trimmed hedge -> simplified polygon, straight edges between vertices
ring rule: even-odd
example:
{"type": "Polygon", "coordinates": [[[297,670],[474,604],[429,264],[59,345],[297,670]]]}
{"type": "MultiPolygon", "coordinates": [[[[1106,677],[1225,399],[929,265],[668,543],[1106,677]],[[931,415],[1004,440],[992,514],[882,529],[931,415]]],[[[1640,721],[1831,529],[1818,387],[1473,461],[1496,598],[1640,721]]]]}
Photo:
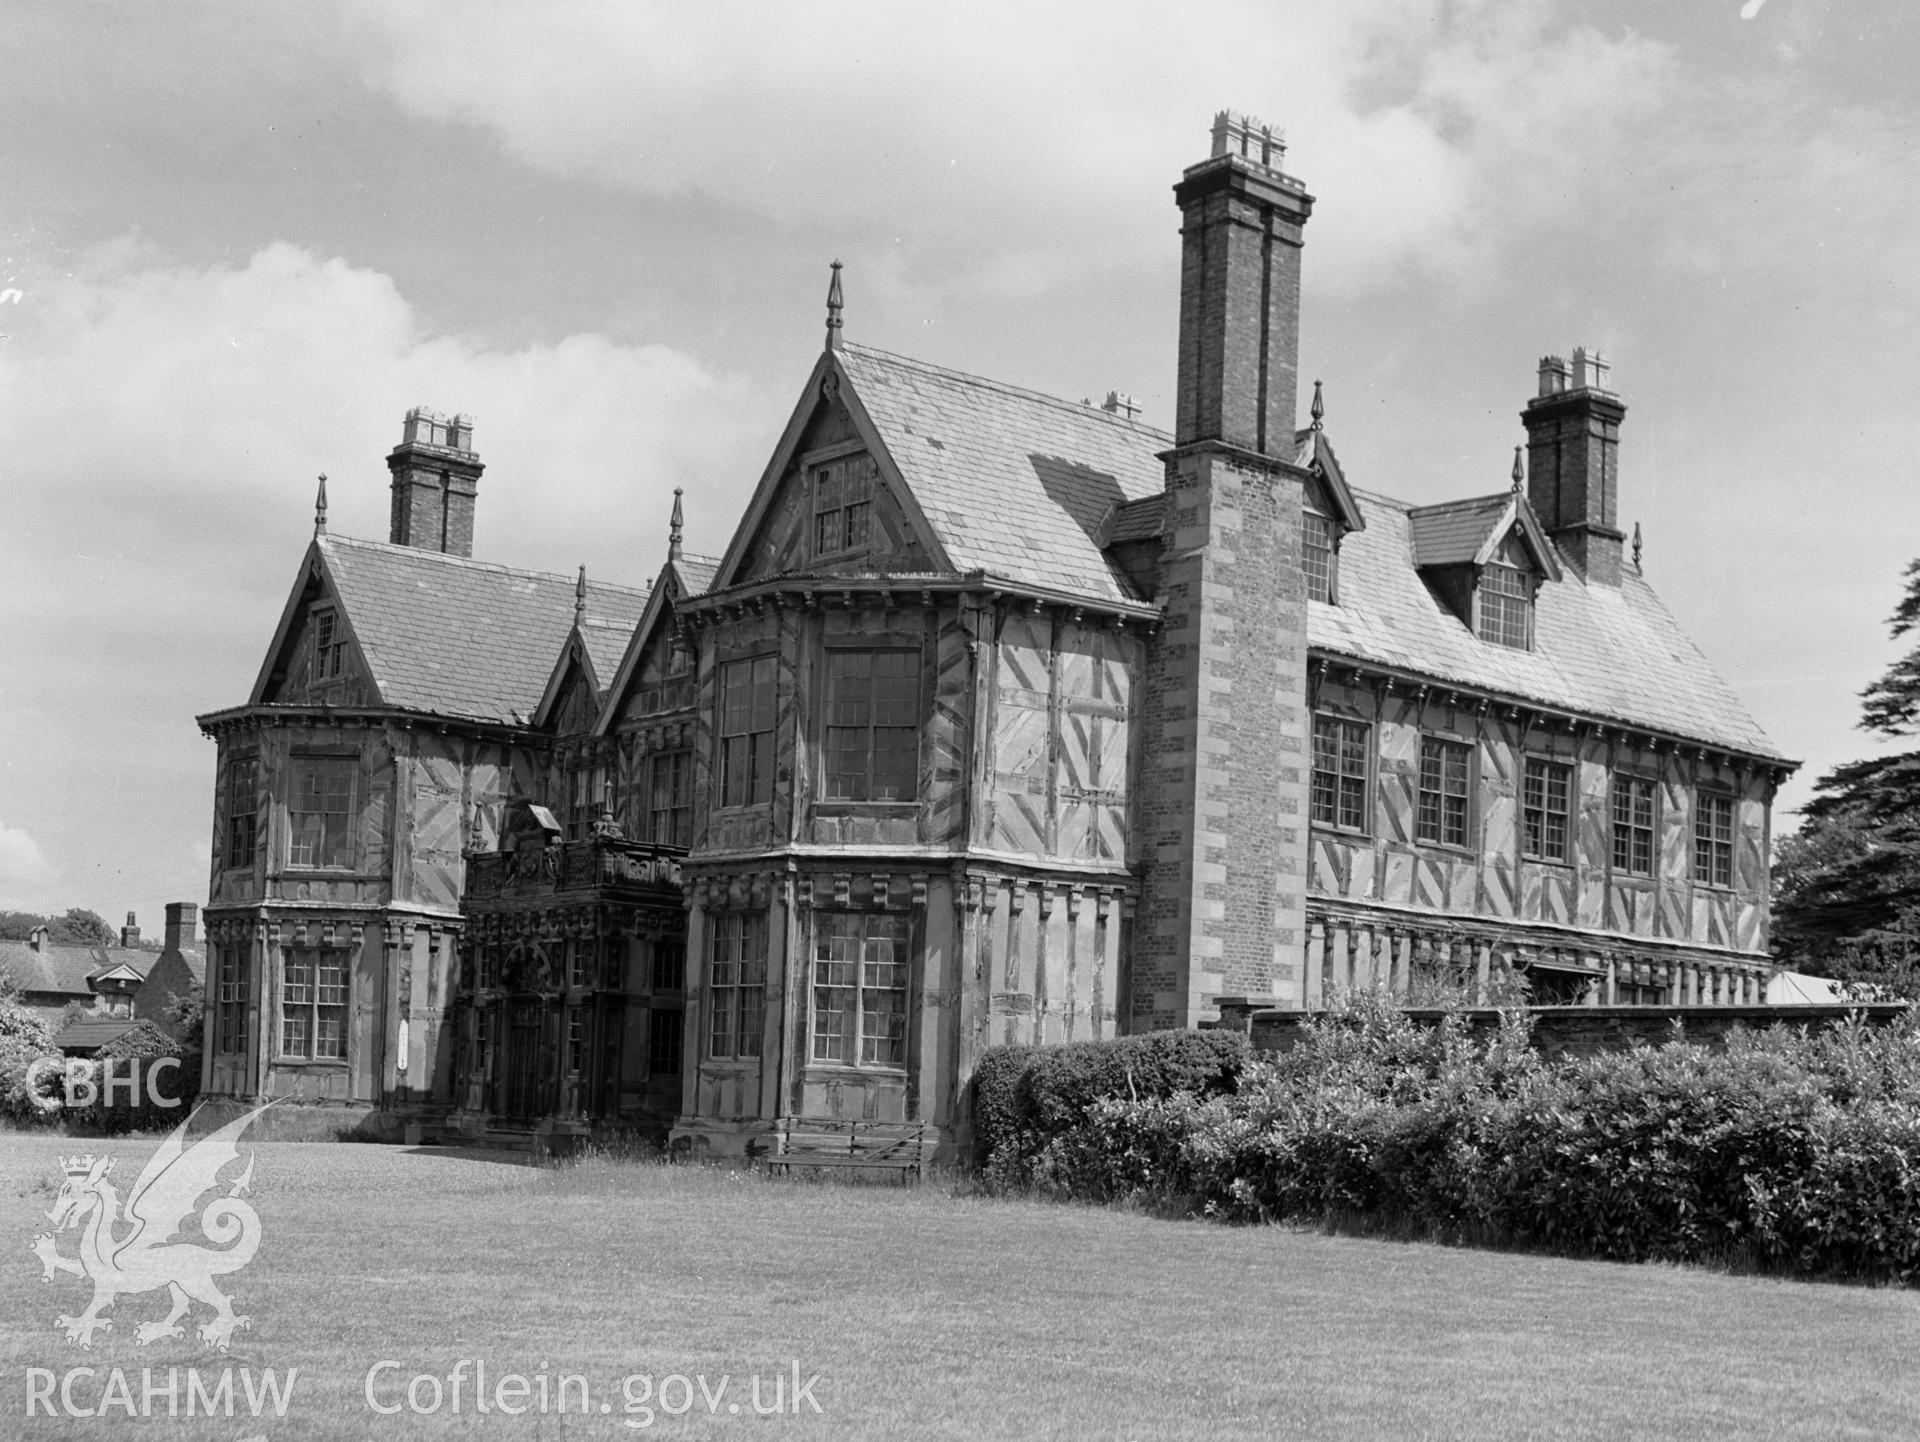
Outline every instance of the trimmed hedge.
{"type": "Polygon", "coordinates": [[[1516,1012],[1499,1033],[1477,1042],[1456,1018],[1429,1029],[1364,999],[1343,1013],[1311,1024],[1292,1053],[1248,1063],[1231,1094],[1101,1098],[1030,1153],[1019,1181],[1058,1195],[1101,1201],[1132,1197],[1234,1221],[1352,1222],[1401,1234],[1627,1260],[1731,1262],[1789,1274],[1920,1281],[1920,1023],[1808,1033],[1784,1027],[1736,1035],[1723,1052],[1683,1041],[1584,1059],[1543,1062],[1528,1045],[1525,1015],[1516,1012]]]}
{"type": "Polygon", "coordinates": [[[1221,1031],[1161,1031],[1111,1040],[1044,1047],[999,1047],[985,1052],[971,1082],[976,1165],[997,1185],[1027,1185],[1031,1166],[1051,1141],[1078,1128],[1098,1100],[1114,1098],[1166,1098],[1183,1093],[1209,1097],[1232,1090],[1251,1052],[1244,1034],[1221,1031]]]}

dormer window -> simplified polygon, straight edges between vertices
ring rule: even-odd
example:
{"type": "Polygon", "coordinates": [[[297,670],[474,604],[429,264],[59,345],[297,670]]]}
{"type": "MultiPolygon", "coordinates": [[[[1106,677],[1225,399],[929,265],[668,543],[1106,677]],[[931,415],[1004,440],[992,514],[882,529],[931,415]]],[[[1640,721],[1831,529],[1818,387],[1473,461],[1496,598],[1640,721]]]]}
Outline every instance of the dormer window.
{"type": "Polygon", "coordinates": [[[1474,602],[1476,634],[1483,640],[1517,649],[1530,650],[1532,646],[1533,620],[1533,578],[1529,573],[1515,566],[1491,562],[1481,567],[1474,602]]]}
{"type": "Polygon", "coordinates": [[[1333,604],[1336,595],[1337,559],[1332,521],[1311,509],[1302,512],[1301,537],[1301,565],[1308,599],[1333,604]]]}
{"type": "Polygon", "coordinates": [[[829,556],[863,549],[867,543],[871,522],[872,496],[878,467],[871,456],[855,455],[823,464],[813,469],[815,556],[829,556]]]}

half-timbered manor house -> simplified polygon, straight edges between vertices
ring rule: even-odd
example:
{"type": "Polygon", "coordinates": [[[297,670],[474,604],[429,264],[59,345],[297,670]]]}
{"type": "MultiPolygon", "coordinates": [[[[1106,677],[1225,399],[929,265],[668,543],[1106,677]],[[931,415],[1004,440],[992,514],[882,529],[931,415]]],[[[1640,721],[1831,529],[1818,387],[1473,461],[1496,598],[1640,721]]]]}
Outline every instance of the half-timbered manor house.
{"type": "Polygon", "coordinates": [[[1541,360],[1523,404],[1511,483],[1440,505],[1410,505],[1342,473],[1315,388],[1304,427],[1297,420],[1300,267],[1313,198],[1283,170],[1276,134],[1226,114],[1174,190],[1182,221],[1177,406],[1171,433],[1146,425],[1123,399],[1077,404],[845,341],[836,265],[823,349],[722,557],[684,555],[677,503],[659,575],[632,589],[470,560],[480,466],[466,419],[413,411],[395,453],[389,541],[315,535],[247,704],[200,719],[220,745],[212,893],[209,1092],[346,1102],[478,1134],[634,1126],[731,1153],[814,1119],[920,1124],[949,1147],[965,1132],[965,1082],[984,1047],[1207,1024],[1225,998],[1312,1009],[1335,987],[1524,984],[1537,1002],[1758,1002],[1767,965],[1768,805],[1789,766],[1657,599],[1618,523],[1620,400],[1598,353],[1541,360]]]}

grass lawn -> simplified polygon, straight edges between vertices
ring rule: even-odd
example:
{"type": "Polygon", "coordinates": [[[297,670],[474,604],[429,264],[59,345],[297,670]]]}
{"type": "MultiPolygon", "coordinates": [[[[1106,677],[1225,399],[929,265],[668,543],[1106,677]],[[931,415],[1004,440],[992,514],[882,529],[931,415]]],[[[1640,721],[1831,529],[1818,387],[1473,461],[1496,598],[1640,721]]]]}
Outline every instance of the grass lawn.
{"type": "Polygon", "coordinates": [[[155,1144],[0,1135],[0,1290],[0,1436],[193,1438],[600,1437],[643,1435],[1098,1438],[1920,1437],[1919,1294],[1476,1252],[951,1195],[948,1190],[768,1181],[741,1172],[596,1163],[545,1171],[459,1153],[335,1144],[261,1144],[254,1172],[261,1250],[225,1284],[253,1320],[224,1359],[193,1338],[137,1346],[133,1325],[164,1315],[164,1292],[124,1297],[113,1330],[84,1352],[63,1342],[53,1317],[85,1307],[88,1285],[66,1273],[47,1286],[30,1248],[59,1181],[58,1152],[86,1149],[122,1157],[115,1178],[130,1181],[155,1144]],[[26,1416],[30,1369],[97,1368],[74,1384],[74,1403],[93,1408],[119,1366],[139,1407],[143,1369],[198,1368],[209,1383],[226,1367],[299,1371],[285,1417],[158,1418],[26,1416]],[[591,1411],[561,1414],[475,1415],[467,1380],[459,1412],[376,1414],[362,1395],[368,1370],[385,1359],[374,1398],[397,1406],[416,1373],[445,1379],[461,1358],[484,1362],[490,1391],[506,1373],[585,1376],[591,1411]],[[780,1374],[790,1409],[794,1364],[820,1410],[756,1417],[748,1380],[757,1373],[764,1407],[780,1374]],[[651,1376],[651,1428],[628,1431],[622,1378],[651,1376]]]}

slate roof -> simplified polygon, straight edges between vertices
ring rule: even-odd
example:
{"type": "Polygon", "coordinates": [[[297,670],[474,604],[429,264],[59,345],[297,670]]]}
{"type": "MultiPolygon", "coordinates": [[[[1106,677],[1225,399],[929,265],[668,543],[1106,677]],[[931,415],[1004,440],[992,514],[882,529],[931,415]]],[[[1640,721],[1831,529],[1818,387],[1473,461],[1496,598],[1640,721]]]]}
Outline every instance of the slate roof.
{"type": "Polygon", "coordinates": [[[1310,602],[1309,645],[1318,652],[1342,655],[1469,687],[1536,701],[1554,708],[1629,723],[1768,758],[1782,755],[1641,577],[1626,565],[1620,588],[1586,584],[1570,566],[1561,580],[1541,585],[1535,607],[1535,649],[1529,652],[1484,642],[1437,600],[1414,569],[1413,525],[1407,503],[1367,491],[1355,492],[1369,526],[1344,538],[1340,548],[1339,606],[1310,602]]]}
{"type": "MultiPolygon", "coordinates": [[[[1511,499],[1511,492],[1419,509],[1377,493],[1353,491],[1364,529],[1349,532],[1340,545],[1340,606],[1310,603],[1309,645],[1318,652],[1343,655],[1455,684],[1769,757],[1781,755],[1639,575],[1628,569],[1619,588],[1586,584],[1571,567],[1542,587],[1536,609],[1536,648],[1529,653],[1482,641],[1432,594],[1415,565],[1472,558],[1511,499]],[[1413,511],[1419,511],[1420,556],[1415,555],[1413,511]]],[[[1100,542],[1145,538],[1158,528],[1164,469],[1156,454],[1172,446],[1172,437],[1137,421],[850,343],[836,353],[871,421],[955,567],[1075,591],[1097,599],[1133,599],[1132,588],[1100,550],[1100,542]]],[[[1306,430],[1296,434],[1296,463],[1332,456],[1325,433],[1306,430]]]]}
{"type": "Polygon", "coordinates": [[[721,564],[721,558],[683,553],[681,557],[670,563],[677,571],[680,582],[686,595],[690,596],[702,594],[711,587],[721,564]]]}
{"type": "Polygon", "coordinates": [[[1068,402],[845,342],[836,353],[880,438],[955,568],[1076,592],[1101,600],[1138,599],[1120,571],[1105,556],[1094,538],[1114,506],[1160,492],[1165,470],[1155,455],[1173,444],[1168,434],[1089,405],[1068,402]]]}
{"type": "MultiPolygon", "coordinates": [[[[385,705],[436,715],[523,725],[538,707],[556,658],[574,623],[575,577],[513,569],[417,548],[326,535],[316,539],[355,638],[385,705]]],[[[611,646],[605,675],[610,677],[626,638],[644,610],[647,591],[588,580],[587,620],[621,629],[620,641],[611,646]]]]}
{"type": "Polygon", "coordinates": [[[79,1019],[64,1026],[53,1038],[53,1045],[64,1051],[93,1051],[118,1039],[139,1024],[137,1020],[129,1018],[79,1019]]]}
{"type": "Polygon", "coordinates": [[[1509,492],[1414,508],[1408,511],[1414,564],[1419,567],[1473,563],[1495,525],[1502,520],[1512,499],[1509,492]]]}
{"type": "Polygon", "coordinates": [[[28,941],[0,940],[0,968],[10,975],[25,992],[50,993],[89,999],[94,993],[87,978],[123,963],[143,978],[161,954],[132,948],[53,944],[36,953],[28,941]]]}
{"type": "Polygon", "coordinates": [[[588,618],[581,628],[581,635],[603,696],[605,690],[611,683],[633,631],[633,624],[588,618]]]}

